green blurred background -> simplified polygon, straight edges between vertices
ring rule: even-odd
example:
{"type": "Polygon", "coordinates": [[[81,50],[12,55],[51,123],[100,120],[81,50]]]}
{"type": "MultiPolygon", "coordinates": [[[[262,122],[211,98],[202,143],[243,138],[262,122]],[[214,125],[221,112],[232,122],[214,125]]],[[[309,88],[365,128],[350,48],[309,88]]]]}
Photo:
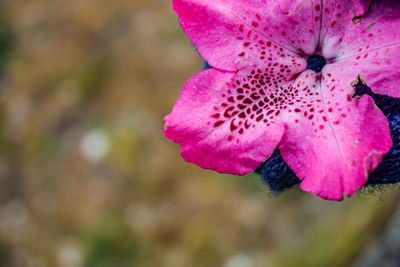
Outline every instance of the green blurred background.
{"type": "Polygon", "coordinates": [[[179,26],[169,0],[33,0],[0,0],[0,267],[59,267],[197,266],[253,267],[276,266],[347,266],[356,259],[368,244],[378,236],[399,203],[397,186],[376,192],[360,192],[340,203],[327,202],[295,188],[277,198],[273,197],[254,174],[243,177],[218,174],[184,162],[179,153],[179,146],[162,136],[163,116],[169,113],[185,81],[201,69],[201,60],[179,26]]]}

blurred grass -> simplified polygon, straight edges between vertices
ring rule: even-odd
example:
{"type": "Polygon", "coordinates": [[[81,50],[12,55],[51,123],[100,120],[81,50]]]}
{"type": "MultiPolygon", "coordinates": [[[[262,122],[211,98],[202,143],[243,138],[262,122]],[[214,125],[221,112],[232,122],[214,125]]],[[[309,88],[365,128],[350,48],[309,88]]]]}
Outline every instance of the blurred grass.
{"type": "Polygon", "coordinates": [[[5,71],[10,60],[13,56],[14,50],[16,43],[16,41],[14,33],[9,23],[7,23],[0,11],[0,76],[5,71]]]}
{"type": "Polygon", "coordinates": [[[89,99],[96,96],[103,88],[104,82],[106,81],[110,71],[109,68],[107,59],[98,59],[98,58],[85,64],[77,70],[76,76],[76,80],[81,91],[82,97],[84,99],[89,99]]]}
{"type": "Polygon", "coordinates": [[[356,201],[360,204],[351,206],[344,210],[337,210],[322,219],[310,222],[310,224],[303,234],[303,241],[297,246],[293,246],[289,245],[283,249],[277,261],[277,266],[305,266],[309,267],[316,266],[348,266],[351,261],[355,258],[365,245],[372,241],[374,234],[378,232],[383,228],[391,213],[393,207],[384,205],[383,207],[381,202],[377,202],[371,199],[360,198],[356,197],[356,201]],[[374,218],[369,217],[372,208],[374,218]],[[353,217],[357,217],[359,220],[348,220],[353,217]]]}
{"type": "Polygon", "coordinates": [[[277,198],[271,196],[255,174],[240,177],[215,173],[184,162],[179,153],[179,147],[162,136],[163,116],[170,112],[184,82],[201,69],[201,60],[179,26],[169,0],[155,1],[97,0],[48,1],[44,0],[30,1],[1,1],[0,32],[0,121],[0,266],[38,267],[179,266],[223,266],[234,267],[295,266],[348,266],[368,242],[378,235],[399,202],[397,189],[390,188],[372,195],[358,194],[340,203],[329,203],[294,188],[277,198]]]}
{"type": "Polygon", "coordinates": [[[83,233],[84,262],[83,267],[113,267],[117,266],[122,267],[133,266],[137,266],[136,263],[139,262],[143,249],[137,241],[131,234],[127,227],[109,216],[106,216],[99,224],[83,233]]]}

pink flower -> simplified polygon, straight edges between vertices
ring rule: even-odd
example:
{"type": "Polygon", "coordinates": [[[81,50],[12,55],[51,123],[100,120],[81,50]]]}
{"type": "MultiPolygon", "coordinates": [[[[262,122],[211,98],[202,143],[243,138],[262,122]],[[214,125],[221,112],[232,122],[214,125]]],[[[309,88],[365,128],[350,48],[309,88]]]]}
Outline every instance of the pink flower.
{"type": "Polygon", "coordinates": [[[400,91],[397,86],[400,76],[400,5],[398,1],[376,1],[369,7],[370,0],[322,0],[318,1],[284,0],[275,1],[259,0],[173,0],[174,9],[179,16],[181,26],[202,55],[213,68],[199,73],[186,83],[171,113],[165,117],[166,125],[163,133],[169,138],[182,146],[181,154],[186,161],[195,163],[201,167],[231,174],[244,175],[254,170],[278,148],[287,164],[302,181],[300,187],[304,190],[329,200],[341,200],[345,192],[349,197],[366,182],[368,176],[377,166],[392,144],[387,119],[375,105],[371,97],[366,95],[359,99],[354,97],[354,85],[359,77],[376,93],[400,98],[400,91]]]}

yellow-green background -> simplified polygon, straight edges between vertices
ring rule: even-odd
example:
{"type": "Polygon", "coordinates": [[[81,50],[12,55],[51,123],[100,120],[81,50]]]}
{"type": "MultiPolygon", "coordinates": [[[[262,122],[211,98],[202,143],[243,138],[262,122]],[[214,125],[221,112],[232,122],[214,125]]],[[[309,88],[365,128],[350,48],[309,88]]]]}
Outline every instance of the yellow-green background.
{"type": "Polygon", "coordinates": [[[201,69],[201,60],[179,26],[169,0],[0,0],[0,267],[116,267],[137,266],[188,267],[205,266],[250,267],[255,266],[346,266],[355,259],[372,240],[378,236],[399,202],[399,190],[395,186],[377,193],[362,192],[340,203],[327,202],[294,188],[279,198],[272,197],[254,174],[243,177],[218,174],[184,162],[179,153],[179,146],[162,136],[163,118],[171,109],[185,81],[201,69]],[[105,149],[92,156],[84,146],[88,139],[105,149]]]}

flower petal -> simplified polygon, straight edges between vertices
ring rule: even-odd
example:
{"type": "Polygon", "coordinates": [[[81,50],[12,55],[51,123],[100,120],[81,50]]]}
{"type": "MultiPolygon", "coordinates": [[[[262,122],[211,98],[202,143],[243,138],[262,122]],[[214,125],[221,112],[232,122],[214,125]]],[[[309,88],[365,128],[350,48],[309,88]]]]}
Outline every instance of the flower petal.
{"type": "Polygon", "coordinates": [[[318,33],[320,25],[320,18],[317,14],[314,21],[314,12],[322,7],[318,4],[314,7],[313,1],[304,1],[295,14],[283,15],[278,1],[246,0],[242,1],[228,0],[173,0],[174,11],[178,14],[181,26],[206,61],[212,66],[224,70],[234,71],[242,68],[251,63],[257,63],[260,57],[262,47],[268,44],[272,54],[282,53],[286,56],[294,56],[304,53],[311,53],[315,50],[317,41],[316,33],[318,33]]]}
{"type": "Polygon", "coordinates": [[[272,154],[284,131],[284,124],[272,120],[266,121],[260,116],[261,106],[267,105],[262,100],[260,90],[252,91],[246,81],[248,73],[244,72],[233,73],[225,72],[215,69],[209,69],[199,73],[186,83],[179,98],[172,111],[165,119],[166,125],[163,133],[173,141],[182,145],[181,153],[185,160],[196,164],[203,168],[215,170],[219,172],[243,175],[249,173],[255,169],[272,154]]]}
{"type": "MultiPolygon", "coordinates": [[[[367,183],[364,185],[373,185],[392,184],[400,182],[400,99],[397,99],[386,96],[372,94],[375,104],[379,107],[388,119],[393,143],[391,150],[386,154],[376,169],[369,175],[367,183]]],[[[256,171],[260,175],[262,180],[268,184],[273,193],[277,195],[289,188],[298,183],[298,179],[286,163],[281,156],[280,151],[277,149],[272,156],[261,165],[256,171]]],[[[361,91],[367,92],[369,91],[362,87],[361,91]]]]}
{"type": "Polygon", "coordinates": [[[371,174],[368,180],[367,184],[371,185],[382,184],[392,184],[400,182],[400,99],[391,98],[387,96],[372,94],[372,96],[377,106],[381,108],[382,112],[385,114],[389,121],[393,143],[393,145],[389,153],[385,155],[382,161],[379,165],[377,169],[371,174]]]}
{"type": "Polygon", "coordinates": [[[344,68],[350,71],[349,75],[355,77],[359,75],[367,81],[367,85],[371,88],[373,92],[380,94],[385,94],[394,97],[400,97],[400,91],[398,85],[398,81],[400,78],[400,31],[398,30],[400,26],[400,1],[381,0],[373,3],[369,11],[362,18],[354,20],[352,14],[346,11],[352,8],[352,3],[340,0],[333,12],[333,16],[328,27],[323,43],[322,55],[326,58],[333,59],[333,63],[340,64],[335,68],[344,68]]]}
{"type": "Polygon", "coordinates": [[[362,16],[368,9],[371,4],[372,0],[353,0],[353,3],[356,9],[356,11],[355,15],[358,16],[362,16]]]}
{"type": "Polygon", "coordinates": [[[302,0],[279,0],[279,5],[281,12],[287,15],[294,14],[295,14],[301,10],[304,1],[302,0]]]}
{"type": "Polygon", "coordinates": [[[349,197],[367,181],[368,174],[376,168],[384,155],[389,151],[392,143],[387,119],[379,109],[375,106],[371,97],[366,95],[359,99],[351,98],[354,89],[350,86],[351,81],[336,74],[333,66],[326,66],[322,72],[322,80],[316,76],[314,81],[317,85],[315,100],[313,105],[304,105],[298,114],[304,115],[305,119],[298,119],[296,124],[286,120],[287,128],[280,144],[278,145],[284,159],[297,176],[303,180],[300,186],[303,190],[316,194],[323,198],[333,200],[341,200],[345,192],[349,197]]]}

